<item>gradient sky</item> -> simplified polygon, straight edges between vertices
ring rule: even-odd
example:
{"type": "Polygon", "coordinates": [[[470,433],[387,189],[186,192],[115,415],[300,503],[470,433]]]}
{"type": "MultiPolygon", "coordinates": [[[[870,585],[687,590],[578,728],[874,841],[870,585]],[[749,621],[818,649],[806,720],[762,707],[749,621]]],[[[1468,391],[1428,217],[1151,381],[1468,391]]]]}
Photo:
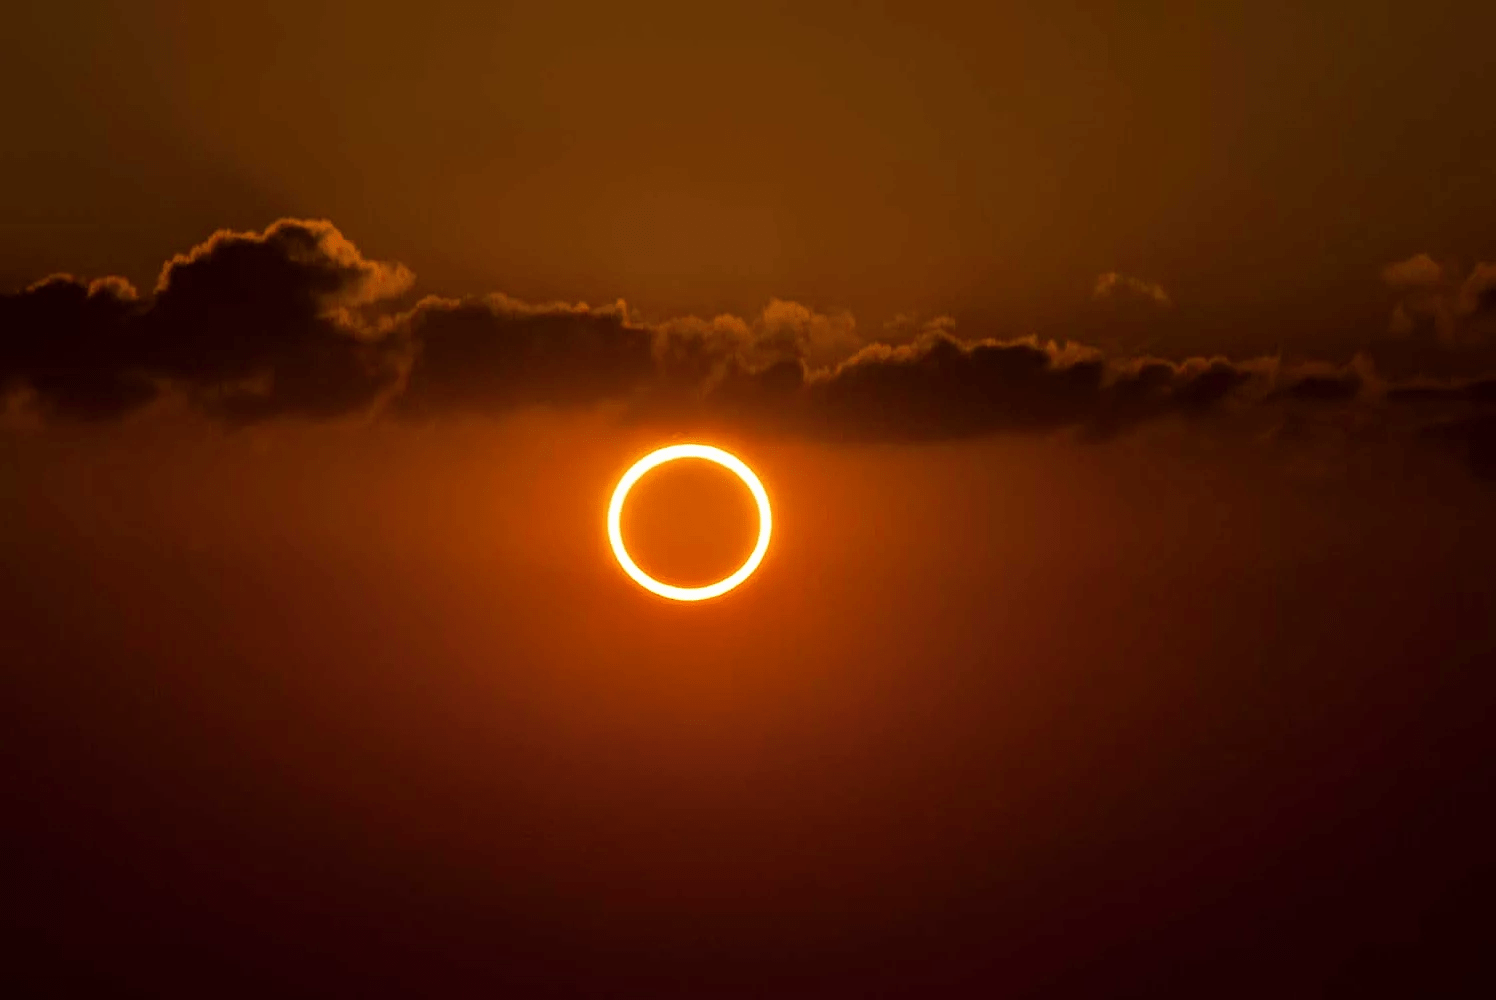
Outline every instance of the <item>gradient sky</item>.
{"type": "Polygon", "coordinates": [[[1481,3],[1133,5],[591,4],[436,3],[21,4],[0,81],[8,137],[0,164],[0,276],[10,286],[49,272],[120,273],[146,285],[163,259],[218,228],[257,229],[278,216],[330,217],[372,255],[403,260],[433,292],[505,291],[524,299],[626,300],[654,314],[756,311],[772,296],[855,313],[871,331],[899,312],[981,317],[1009,334],[1063,330],[1083,307],[1097,274],[1115,270],[1164,285],[1195,334],[1225,348],[1310,350],[1360,324],[1364,338],[1385,322],[1379,268],[1422,251],[1468,264],[1491,252],[1496,131],[1488,127],[1496,12],[1481,3]]]}
{"type": "MultiPolygon", "coordinates": [[[[11,994],[808,997],[1490,995],[1496,633],[1496,66],[1493,4],[497,4],[29,3],[6,10],[0,100],[0,840],[11,994]],[[775,540],[759,573],[723,600],[685,607],[643,593],[612,562],[603,517],[614,482],[649,449],[692,438],[727,447],[757,469],[775,503],[775,540]]],[[[724,576],[753,544],[752,504],[727,475],[683,465],[639,484],[624,523],[640,565],[676,583],[724,576]]]]}

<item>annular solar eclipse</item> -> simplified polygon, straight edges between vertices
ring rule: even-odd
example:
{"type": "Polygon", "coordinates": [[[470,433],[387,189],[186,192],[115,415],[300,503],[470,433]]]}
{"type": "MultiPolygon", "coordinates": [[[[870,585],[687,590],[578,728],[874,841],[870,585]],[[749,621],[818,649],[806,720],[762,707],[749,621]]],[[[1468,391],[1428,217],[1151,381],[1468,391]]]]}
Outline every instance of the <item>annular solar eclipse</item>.
{"type": "Polygon", "coordinates": [[[626,472],[616,486],[609,505],[607,522],[609,538],[615,557],[626,574],[642,587],[662,597],[678,601],[700,601],[718,597],[731,591],[750,577],[763,560],[771,538],[772,516],[768,495],[756,474],[740,459],[728,452],[710,445],[687,443],[663,447],[643,457],[626,472]],[[759,521],[757,542],[747,560],[729,576],[708,585],[696,587],[679,587],[656,580],[641,569],[629,554],[622,537],[621,522],[623,508],[632,487],[648,472],[668,462],[688,458],[702,459],[713,462],[731,471],[748,487],[756,503],[759,521]]]}

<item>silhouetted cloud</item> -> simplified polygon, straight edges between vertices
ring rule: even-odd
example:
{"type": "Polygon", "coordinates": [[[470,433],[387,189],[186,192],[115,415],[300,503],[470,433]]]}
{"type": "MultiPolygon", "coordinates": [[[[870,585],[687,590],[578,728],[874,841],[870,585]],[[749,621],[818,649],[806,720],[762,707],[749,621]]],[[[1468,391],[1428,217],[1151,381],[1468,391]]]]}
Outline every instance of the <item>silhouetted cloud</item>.
{"type": "Polygon", "coordinates": [[[1071,344],[1040,343],[1037,339],[962,341],[940,330],[903,345],[873,344],[832,369],[815,370],[787,361],[754,372],[737,367],[701,397],[701,410],[781,431],[834,440],[905,441],[953,439],[1004,431],[1041,431],[1080,426],[1104,433],[1166,414],[1195,415],[1212,408],[1248,379],[1248,372],[1222,360],[1196,359],[1179,364],[1157,359],[1109,360],[1095,350],[1071,344]]]}
{"type": "Polygon", "coordinates": [[[1406,403],[1448,402],[1455,401],[1477,403],[1496,403],[1496,375],[1481,378],[1442,380],[1417,379],[1389,388],[1386,395],[1390,401],[1406,403]]]}
{"type": "MultiPolygon", "coordinates": [[[[1036,339],[961,338],[951,317],[897,318],[883,331],[889,343],[865,341],[849,313],[821,314],[798,303],[774,300],[755,318],[686,316],[645,323],[623,304],[529,304],[498,294],[460,299],[427,297],[400,309],[414,278],[402,265],[366,259],[330,222],[287,219],[259,233],[222,232],[165,265],[149,297],[118,277],[89,282],[61,274],[0,298],[0,389],[21,394],[45,417],[96,420],[118,417],[171,393],[218,419],[243,422],[286,416],[321,419],[361,413],[425,419],[453,413],[497,415],[532,406],[573,407],[616,402],[630,419],[679,425],[713,424],[834,441],[929,441],[1010,432],[1072,430],[1103,437],[1161,418],[1197,420],[1225,413],[1344,410],[1365,417],[1393,408],[1413,416],[1424,437],[1468,444],[1475,462],[1490,451],[1489,409],[1496,403],[1496,375],[1384,380],[1365,356],[1344,364],[1110,355],[1089,346],[1036,339]]],[[[1383,279],[1400,296],[1399,308],[1469,332],[1496,314],[1496,265],[1480,264],[1460,278],[1425,254],[1384,268],[1383,279]]],[[[1131,295],[1164,306],[1169,298],[1158,286],[1111,272],[1097,279],[1096,296],[1131,295]]]]}
{"type": "Polygon", "coordinates": [[[122,279],[106,279],[89,283],[68,275],[54,275],[17,293],[0,296],[0,391],[30,390],[44,415],[84,419],[107,419],[141,406],[156,395],[157,388],[141,364],[144,334],[139,320],[144,310],[133,287],[122,279]]]}
{"type": "Polygon", "coordinates": [[[629,323],[625,306],[529,305],[499,294],[478,299],[460,300],[426,298],[396,320],[396,326],[414,347],[408,380],[393,406],[401,414],[432,414],[450,410],[494,414],[529,405],[587,405],[623,396],[649,381],[655,372],[652,335],[648,329],[629,323]]]}
{"type": "Polygon", "coordinates": [[[1275,398],[1310,403],[1343,403],[1356,399],[1374,378],[1371,361],[1359,356],[1343,367],[1309,363],[1301,365],[1283,375],[1280,386],[1275,390],[1275,398]]]}
{"type": "Polygon", "coordinates": [[[44,412],[83,418],[111,417],[151,401],[166,383],[188,394],[203,410],[237,421],[285,415],[329,417],[367,407],[394,382],[397,358],[378,333],[361,320],[356,310],[403,293],[413,281],[405,267],[366,260],[329,222],[281,220],[261,233],[221,232],[164,265],[152,297],[143,301],[126,281],[116,278],[88,284],[63,275],[0,299],[0,382],[30,390],[44,412]]]}

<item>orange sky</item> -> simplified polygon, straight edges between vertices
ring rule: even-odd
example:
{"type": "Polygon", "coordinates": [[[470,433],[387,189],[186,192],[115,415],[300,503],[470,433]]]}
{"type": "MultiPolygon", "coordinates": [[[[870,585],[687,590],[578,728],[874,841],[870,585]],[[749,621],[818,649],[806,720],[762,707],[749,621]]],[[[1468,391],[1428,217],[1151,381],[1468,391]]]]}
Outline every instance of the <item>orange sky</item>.
{"type": "MultiPolygon", "coordinates": [[[[633,976],[651,993],[803,981],[937,989],[953,963],[1018,990],[1178,975],[1153,941],[1207,964],[1224,934],[1268,937],[1275,975],[1366,976],[1356,951],[1378,921],[1403,912],[1443,929],[1450,962],[1468,961],[1457,894],[1485,845],[1478,809],[1489,686],[1479,665],[1490,650],[1488,497],[1451,464],[1416,482],[1292,472],[1248,443],[1183,455],[1157,443],[1114,448],[1029,441],[850,449],[760,442],[743,448],[775,497],[776,543],[758,574],[726,599],[701,607],[660,602],[631,585],[608,557],[601,516],[614,478],[654,438],[586,418],[540,417],[430,429],[285,427],[233,432],[152,426],[7,440],[4,565],[7,787],[28,806],[8,836],[29,859],[27,941],[82,936],[100,957],[77,974],[190,989],[232,966],[261,987],[353,979],[378,992],[414,973],[446,987],[543,982],[578,995],[633,976]],[[90,914],[101,891],[128,923],[90,914]],[[190,958],[158,965],[187,940],[190,958]]],[[[741,534],[743,510],[663,481],[652,518],[710,521],[741,534]]],[[[683,573],[732,553],[681,553],[643,533],[640,549],[683,573]]]]}

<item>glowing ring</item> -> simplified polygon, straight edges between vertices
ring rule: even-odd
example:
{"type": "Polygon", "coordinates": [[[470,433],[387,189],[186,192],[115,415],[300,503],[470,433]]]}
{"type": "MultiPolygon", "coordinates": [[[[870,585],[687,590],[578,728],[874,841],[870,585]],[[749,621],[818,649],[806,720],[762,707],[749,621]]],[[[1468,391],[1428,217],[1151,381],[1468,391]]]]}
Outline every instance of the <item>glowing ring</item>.
{"type": "Polygon", "coordinates": [[[677,444],[658,449],[638,461],[624,474],[613,493],[608,512],[608,534],[613,551],[621,567],[636,583],[659,596],[680,601],[698,601],[717,597],[737,587],[757,569],[768,549],[772,528],[772,517],[768,496],[761,482],[750,468],[734,455],[713,446],[694,444],[677,444]],[[756,500],[759,518],[759,532],[756,546],[744,564],[726,578],[705,586],[689,588],[670,585],[656,580],[639,568],[627,551],[621,536],[621,516],[624,503],[630,490],[646,473],[665,463],[682,458],[699,458],[714,462],[733,472],[746,484],[756,500]]]}

